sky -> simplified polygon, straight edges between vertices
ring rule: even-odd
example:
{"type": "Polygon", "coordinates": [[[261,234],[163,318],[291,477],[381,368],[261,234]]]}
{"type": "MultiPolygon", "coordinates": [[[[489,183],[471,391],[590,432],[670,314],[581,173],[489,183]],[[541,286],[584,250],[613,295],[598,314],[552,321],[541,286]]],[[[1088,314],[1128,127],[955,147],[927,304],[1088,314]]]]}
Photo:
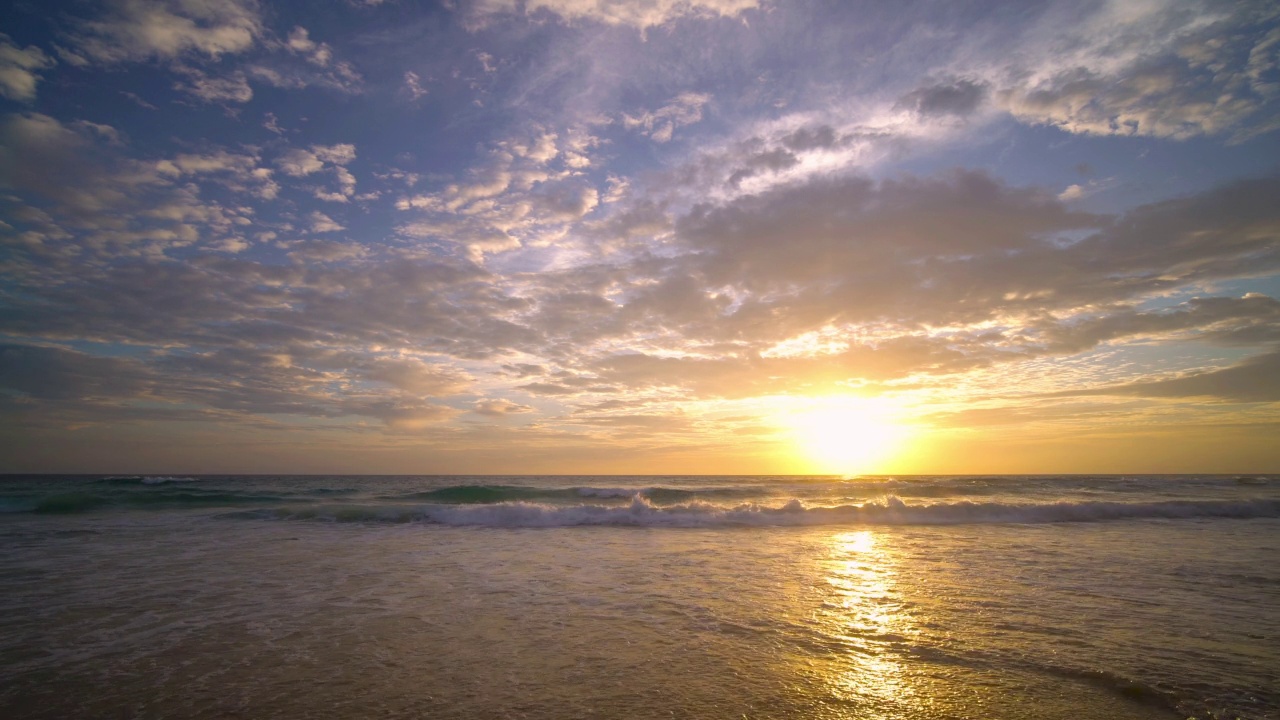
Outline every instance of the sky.
{"type": "Polygon", "coordinates": [[[1280,7],[1272,2],[724,0],[340,0],[283,3],[272,0],[11,0],[0,24],[0,472],[491,474],[1080,473],[1280,472],[1280,7]]]}

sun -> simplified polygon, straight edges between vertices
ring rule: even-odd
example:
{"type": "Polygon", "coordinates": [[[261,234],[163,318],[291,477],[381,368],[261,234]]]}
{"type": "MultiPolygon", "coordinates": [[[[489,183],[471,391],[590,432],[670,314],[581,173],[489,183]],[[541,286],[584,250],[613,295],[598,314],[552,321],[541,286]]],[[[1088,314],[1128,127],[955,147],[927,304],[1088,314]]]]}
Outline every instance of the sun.
{"type": "Polygon", "coordinates": [[[819,473],[850,475],[880,472],[902,451],[909,434],[907,427],[896,421],[897,409],[886,399],[849,396],[817,399],[795,410],[784,418],[794,445],[808,466],[819,473]]]}

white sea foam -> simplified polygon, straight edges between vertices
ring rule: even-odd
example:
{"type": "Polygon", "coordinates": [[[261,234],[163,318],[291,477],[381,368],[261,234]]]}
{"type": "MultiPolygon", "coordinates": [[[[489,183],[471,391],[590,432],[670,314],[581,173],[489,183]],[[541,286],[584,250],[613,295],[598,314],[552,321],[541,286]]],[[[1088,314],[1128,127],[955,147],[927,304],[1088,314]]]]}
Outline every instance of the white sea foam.
{"type": "Polygon", "coordinates": [[[523,501],[478,505],[439,504],[408,508],[404,506],[349,506],[269,511],[273,517],[373,522],[383,521],[420,522],[458,526],[521,527],[620,526],[675,527],[898,525],[921,525],[1084,522],[1129,519],[1243,518],[1280,517],[1280,500],[1124,502],[1067,502],[1024,504],[959,502],[910,505],[894,495],[860,505],[807,507],[799,498],[778,506],[745,504],[729,507],[702,502],[659,506],[637,493],[629,505],[554,505],[523,501]]]}
{"type": "Polygon", "coordinates": [[[132,475],[114,475],[101,478],[101,481],[115,483],[139,483],[149,485],[156,485],[170,483],[196,482],[197,478],[186,476],[154,476],[132,475]]]}

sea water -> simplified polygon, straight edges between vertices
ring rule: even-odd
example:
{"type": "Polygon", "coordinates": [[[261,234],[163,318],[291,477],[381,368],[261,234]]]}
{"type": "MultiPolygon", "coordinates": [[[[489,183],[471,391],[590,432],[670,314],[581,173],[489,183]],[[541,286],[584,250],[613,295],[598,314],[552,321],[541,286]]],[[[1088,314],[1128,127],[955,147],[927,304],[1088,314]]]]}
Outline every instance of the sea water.
{"type": "Polygon", "coordinates": [[[762,477],[11,477],[0,479],[0,718],[1202,718],[1280,718],[1280,476],[762,477]]]}

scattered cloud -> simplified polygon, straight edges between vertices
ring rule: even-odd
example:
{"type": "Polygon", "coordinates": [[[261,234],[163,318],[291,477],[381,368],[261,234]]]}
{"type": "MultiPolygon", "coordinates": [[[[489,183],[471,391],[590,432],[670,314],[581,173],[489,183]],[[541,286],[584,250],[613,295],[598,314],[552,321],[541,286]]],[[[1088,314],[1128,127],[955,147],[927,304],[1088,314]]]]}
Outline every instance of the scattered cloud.
{"type": "Polygon", "coordinates": [[[35,46],[19,47],[6,35],[0,32],[0,96],[21,102],[28,102],[34,100],[41,71],[51,68],[56,64],[55,60],[35,46]]]}
{"type": "Polygon", "coordinates": [[[154,59],[171,60],[189,54],[213,58],[245,51],[252,48],[264,31],[260,9],[256,0],[109,0],[98,17],[78,22],[72,40],[74,52],[91,60],[108,63],[154,59]]]}
{"type": "Polygon", "coordinates": [[[332,59],[332,48],[325,43],[318,43],[310,39],[308,30],[299,26],[291,30],[286,41],[286,45],[290,51],[305,56],[310,63],[321,67],[327,66],[332,59]]]}
{"type": "Polygon", "coordinates": [[[237,71],[222,77],[213,77],[194,69],[186,69],[183,73],[187,78],[183,81],[175,84],[175,88],[207,103],[248,103],[253,97],[253,91],[243,72],[237,71]]]}
{"type": "Polygon", "coordinates": [[[427,95],[429,92],[423,84],[421,78],[417,73],[410,71],[406,71],[404,75],[404,85],[412,100],[417,100],[427,95]]]}
{"type": "Polygon", "coordinates": [[[703,119],[703,107],[712,100],[709,94],[687,92],[675,97],[667,104],[653,111],[647,111],[634,115],[623,113],[622,122],[624,127],[638,131],[658,143],[665,143],[672,139],[677,128],[694,124],[703,119]]]}
{"type": "Polygon", "coordinates": [[[1274,77],[1280,65],[1280,31],[1258,21],[1260,8],[1250,2],[1227,6],[1195,3],[1111,3],[1073,23],[1074,30],[1063,32],[1064,15],[1049,12],[1039,27],[1026,35],[1024,53],[1033,61],[1011,68],[997,82],[996,101],[1021,121],[1053,125],[1069,132],[1102,135],[1139,135],[1179,139],[1203,135],[1250,132],[1244,129],[1276,95],[1274,77]]]}
{"type": "Polygon", "coordinates": [[[346,227],[336,222],[328,216],[318,211],[315,211],[309,214],[310,229],[314,232],[320,233],[341,231],[346,229],[346,227]]]}

